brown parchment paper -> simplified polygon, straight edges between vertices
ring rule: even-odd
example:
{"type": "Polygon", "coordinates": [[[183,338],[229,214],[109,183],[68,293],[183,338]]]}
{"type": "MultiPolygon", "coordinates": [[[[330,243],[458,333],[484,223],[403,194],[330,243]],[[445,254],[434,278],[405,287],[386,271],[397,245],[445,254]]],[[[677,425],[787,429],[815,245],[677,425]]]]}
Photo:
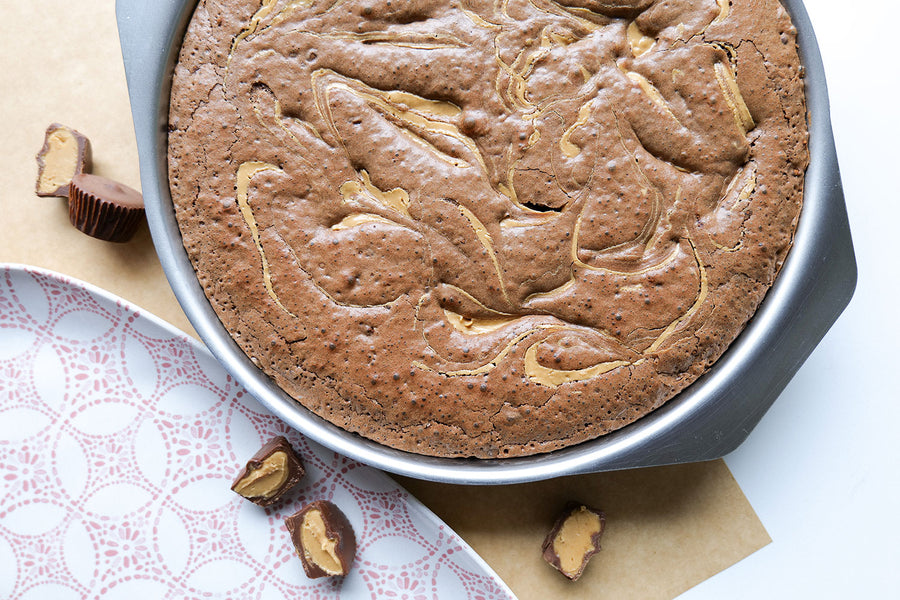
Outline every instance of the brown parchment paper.
{"type": "MultiPolygon", "coordinates": [[[[468,541],[523,600],[555,598],[672,598],[767,544],[771,540],[722,460],[704,463],[563,478],[541,483],[499,487],[454,486],[397,478],[468,541]],[[557,512],[571,498],[601,507],[608,515],[603,547],[579,581],[571,583],[540,560],[540,545],[557,512]]],[[[0,2],[0,22],[5,23],[0,43],[0,72],[5,80],[0,105],[0,262],[21,263],[51,269],[89,282],[117,294],[193,335],[193,331],[165,279],[145,224],[128,244],[111,244],[85,236],[69,225],[65,199],[37,197],[33,192],[37,171],[35,156],[42,144],[45,128],[53,121],[78,129],[92,140],[95,172],[140,189],[138,158],[116,25],[114,0],[43,0],[39,2],[0,2]]]]}
{"type": "Polygon", "coordinates": [[[736,562],[771,541],[722,459],[710,462],[575,476],[528,484],[480,487],[446,485],[394,477],[461,535],[479,553],[522,600],[567,599],[669,600],[736,562]],[[572,583],[542,561],[540,546],[556,518],[570,499],[604,510],[607,524],[599,553],[592,558],[580,579],[572,583]]]}
{"type": "Polygon", "coordinates": [[[0,41],[0,71],[5,79],[0,97],[0,249],[0,261],[40,266],[85,280],[127,299],[185,331],[194,334],[165,279],[145,223],[132,241],[125,244],[114,244],[89,238],[69,225],[66,199],[37,197],[33,192],[38,171],[35,156],[41,147],[48,124],[59,122],[84,133],[93,142],[93,173],[108,177],[140,190],[138,156],[115,17],[115,0],[42,0],[38,2],[0,2],[0,20],[5,26],[0,41]]]}

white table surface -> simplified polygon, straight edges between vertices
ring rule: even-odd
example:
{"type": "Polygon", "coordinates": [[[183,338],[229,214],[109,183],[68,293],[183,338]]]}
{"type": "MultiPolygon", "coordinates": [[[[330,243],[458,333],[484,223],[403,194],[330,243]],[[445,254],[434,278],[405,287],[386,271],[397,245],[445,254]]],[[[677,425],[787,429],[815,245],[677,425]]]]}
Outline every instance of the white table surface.
{"type": "Polygon", "coordinates": [[[897,247],[900,205],[900,62],[896,55],[900,1],[874,0],[851,3],[841,0],[805,0],[820,45],[830,93],[832,121],[859,271],[858,285],[851,303],[745,443],[725,459],[774,542],[683,595],[684,600],[763,598],[869,599],[900,598],[900,348],[900,264],[897,247]]]}

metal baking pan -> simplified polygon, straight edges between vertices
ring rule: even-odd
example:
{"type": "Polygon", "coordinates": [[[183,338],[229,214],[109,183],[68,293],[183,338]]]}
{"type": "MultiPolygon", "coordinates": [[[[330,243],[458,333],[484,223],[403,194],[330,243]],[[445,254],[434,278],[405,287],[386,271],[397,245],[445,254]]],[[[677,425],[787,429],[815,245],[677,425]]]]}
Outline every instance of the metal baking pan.
{"type": "Polygon", "coordinates": [[[810,21],[801,0],[782,0],[798,29],[801,58],[805,68],[809,112],[811,162],[806,176],[804,205],[792,249],[780,274],[749,325],[709,372],[658,410],[617,431],[594,440],[543,455],[495,460],[433,458],[395,450],[341,429],[312,414],[287,395],[247,358],[223,327],[206,298],[182,244],[169,191],[167,172],[167,125],[171,74],[196,0],[116,0],[117,18],[140,158],[141,180],[151,234],[169,283],[198,334],[227,370],[268,408],[309,437],[335,451],[384,470],[416,478],[462,484],[495,484],[533,481],[573,474],[707,460],[722,457],[742,443],[847,305],[855,289],[857,272],[833,139],[823,64],[810,21]]]}

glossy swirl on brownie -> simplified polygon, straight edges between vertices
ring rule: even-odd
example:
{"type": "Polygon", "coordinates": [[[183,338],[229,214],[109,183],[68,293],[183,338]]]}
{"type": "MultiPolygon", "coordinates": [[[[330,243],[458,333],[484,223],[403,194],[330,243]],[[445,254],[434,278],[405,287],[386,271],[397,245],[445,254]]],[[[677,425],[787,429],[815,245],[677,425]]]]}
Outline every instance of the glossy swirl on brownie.
{"type": "Polygon", "coordinates": [[[806,111],[794,30],[784,9],[774,0],[292,0],[200,2],[186,35],[173,83],[169,141],[170,183],[184,243],[211,304],[243,350],[288,393],[318,415],[349,430],[396,448],[438,456],[506,457],[544,452],[595,438],[631,422],[662,405],[709,368],[750,320],[788,253],[800,209],[807,156],[806,111]]]}

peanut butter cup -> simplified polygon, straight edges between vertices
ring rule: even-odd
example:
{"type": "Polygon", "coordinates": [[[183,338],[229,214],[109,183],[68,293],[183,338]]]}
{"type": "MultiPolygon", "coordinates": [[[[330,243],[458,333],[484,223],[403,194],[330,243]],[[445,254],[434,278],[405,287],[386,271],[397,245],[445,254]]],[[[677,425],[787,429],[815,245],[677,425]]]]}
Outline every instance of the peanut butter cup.
{"type": "Polygon", "coordinates": [[[43,145],[36,158],[38,166],[38,175],[35,189],[37,196],[57,196],[67,198],[69,194],[69,187],[74,176],[84,172],[89,172],[92,164],[91,144],[88,138],[76,130],[58,123],[53,123],[47,128],[43,145]]]}
{"type": "Polygon", "coordinates": [[[95,175],[83,173],[73,177],[69,190],[69,215],[71,223],[82,232],[98,239],[114,242],[127,242],[132,237],[144,216],[144,205],[142,195],[134,189],[109,179],[95,175]]]}
{"type": "Polygon", "coordinates": [[[286,519],[285,524],[307,577],[311,578],[345,576],[351,569],[356,554],[356,542],[354,530],[344,514],[333,502],[320,500],[308,504],[299,511],[286,519]]]}

